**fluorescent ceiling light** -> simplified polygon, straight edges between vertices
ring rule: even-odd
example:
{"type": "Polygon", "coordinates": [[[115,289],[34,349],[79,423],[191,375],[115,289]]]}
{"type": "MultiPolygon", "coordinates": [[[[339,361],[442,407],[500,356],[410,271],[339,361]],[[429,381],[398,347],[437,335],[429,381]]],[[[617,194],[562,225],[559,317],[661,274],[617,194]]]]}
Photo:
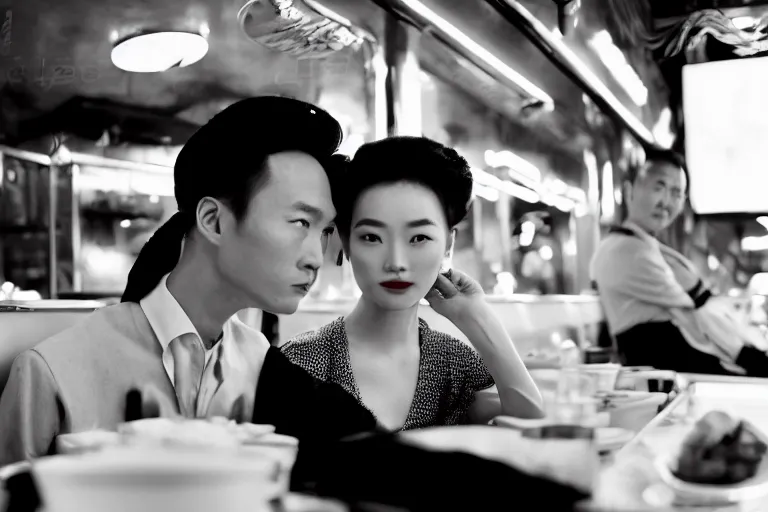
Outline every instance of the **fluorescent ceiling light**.
{"type": "Polygon", "coordinates": [[[608,88],[564,42],[562,35],[557,31],[553,31],[530,12],[518,0],[499,0],[488,4],[500,4],[507,7],[496,7],[508,20],[512,16],[507,10],[511,9],[517,17],[521,18],[535,34],[535,38],[545,49],[551,60],[559,61],[574,72],[580,81],[595,94],[600,96],[616,116],[620,117],[636,137],[649,144],[654,144],[655,140],[650,130],[643,124],[641,120],[624,106],[608,88]]]}
{"type": "Polygon", "coordinates": [[[475,167],[471,167],[474,182],[486,187],[492,188],[532,204],[536,203],[540,201],[540,197],[538,193],[530,189],[514,183],[508,180],[502,180],[495,176],[481,169],[475,167]]]}
{"type": "Polygon", "coordinates": [[[507,150],[496,152],[492,150],[486,150],[484,154],[486,165],[496,168],[503,167],[509,167],[509,173],[511,178],[522,178],[522,181],[531,181],[538,185],[541,181],[541,171],[535,166],[521,157],[507,150]]]}
{"type": "Polygon", "coordinates": [[[430,9],[423,3],[417,0],[402,0],[402,3],[415,13],[420,16],[436,29],[460,46],[522,89],[525,93],[542,102],[546,105],[546,110],[550,111],[554,109],[554,102],[553,98],[509,66],[459,29],[430,9]]]}
{"type": "Polygon", "coordinates": [[[675,134],[672,129],[672,113],[669,107],[664,107],[660,114],[658,119],[652,130],[652,132],[658,143],[665,147],[671,147],[675,140],[675,134]]]}
{"type": "Polygon", "coordinates": [[[634,69],[627,61],[623,53],[613,42],[611,35],[605,30],[601,30],[592,37],[589,42],[590,46],[594,49],[598,56],[617,81],[625,90],[635,104],[641,107],[647,104],[649,93],[643,82],[634,69]]]}
{"type": "Polygon", "coordinates": [[[603,167],[603,193],[601,199],[601,219],[607,222],[613,221],[615,215],[614,188],[612,163],[610,161],[606,161],[603,167]]]}
{"type": "Polygon", "coordinates": [[[189,32],[166,31],[168,32],[154,32],[135,35],[122,40],[115,45],[111,54],[112,61],[115,66],[125,71],[141,73],[162,72],[177,67],[186,67],[199,61],[207,54],[209,47],[207,39],[200,34],[189,32]]]}
{"type": "Polygon", "coordinates": [[[481,184],[476,181],[473,181],[473,189],[472,193],[476,196],[478,196],[492,202],[498,201],[499,197],[499,192],[498,190],[481,184]]]}

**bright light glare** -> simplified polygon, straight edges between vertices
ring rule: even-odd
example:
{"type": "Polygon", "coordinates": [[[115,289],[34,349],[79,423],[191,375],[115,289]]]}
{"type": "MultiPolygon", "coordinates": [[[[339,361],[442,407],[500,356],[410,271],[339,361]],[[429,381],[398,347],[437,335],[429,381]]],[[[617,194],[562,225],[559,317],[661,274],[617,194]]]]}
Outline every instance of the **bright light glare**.
{"type": "Polygon", "coordinates": [[[209,47],[207,40],[202,35],[186,32],[157,32],[133,36],[117,44],[112,50],[111,58],[114,65],[125,71],[141,73],[163,72],[176,67],[186,67],[199,61],[207,54],[209,47]]]}
{"type": "Polygon", "coordinates": [[[743,251],[754,252],[760,251],[764,251],[768,250],[768,236],[754,237],[756,236],[749,236],[742,239],[741,247],[743,251]]]}
{"type": "Polygon", "coordinates": [[[602,220],[609,222],[613,221],[615,215],[614,188],[612,162],[606,161],[603,167],[603,193],[601,199],[601,216],[602,220]]]}
{"type": "Polygon", "coordinates": [[[473,195],[481,197],[492,202],[498,201],[499,197],[499,191],[493,188],[485,186],[473,180],[473,195]]]}
{"type": "Polygon", "coordinates": [[[742,16],[734,18],[731,20],[735,27],[742,30],[754,27],[757,23],[756,19],[750,16],[742,16]]]}
{"type": "Polygon", "coordinates": [[[522,177],[525,180],[530,180],[536,183],[541,182],[541,172],[537,167],[521,157],[510,151],[506,150],[496,152],[492,150],[486,150],[484,154],[486,165],[496,168],[501,167],[508,167],[510,172],[510,176],[514,178],[522,177]]]}
{"type": "Polygon", "coordinates": [[[530,246],[532,244],[535,234],[535,225],[529,221],[524,221],[521,227],[521,233],[519,237],[519,244],[524,247],[530,246]]]}
{"type": "Polygon", "coordinates": [[[493,188],[499,191],[518,198],[529,203],[537,203],[540,199],[539,194],[528,188],[516,184],[508,180],[502,180],[491,174],[473,166],[471,169],[474,181],[484,186],[493,188]]]}
{"type": "Polygon", "coordinates": [[[634,69],[627,61],[623,53],[613,42],[611,35],[605,30],[600,30],[590,39],[589,43],[609,70],[610,70],[614,77],[622,86],[636,105],[641,106],[647,105],[648,97],[648,91],[643,82],[634,69]]]}

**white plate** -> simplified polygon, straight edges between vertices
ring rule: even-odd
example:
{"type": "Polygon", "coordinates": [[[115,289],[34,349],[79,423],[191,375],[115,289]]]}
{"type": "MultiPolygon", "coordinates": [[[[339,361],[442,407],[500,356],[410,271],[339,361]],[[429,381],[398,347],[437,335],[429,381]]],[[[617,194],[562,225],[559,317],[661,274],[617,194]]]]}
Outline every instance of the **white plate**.
{"type": "MultiPolygon", "coordinates": [[[[674,475],[671,469],[678,456],[677,452],[672,454],[664,454],[656,459],[655,466],[662,480],[677,494],[678,498],[686,502],[711,504],[716,503],[734,503],[754,500],[768,495],[768,456],[764,458],[755,476],[740,483],[728,485],[700,484],[692,483],[681,480],[674,475]]],[[[763,442],[768,444],[768,436],[745,420],[745,426],[763,442]]]]}

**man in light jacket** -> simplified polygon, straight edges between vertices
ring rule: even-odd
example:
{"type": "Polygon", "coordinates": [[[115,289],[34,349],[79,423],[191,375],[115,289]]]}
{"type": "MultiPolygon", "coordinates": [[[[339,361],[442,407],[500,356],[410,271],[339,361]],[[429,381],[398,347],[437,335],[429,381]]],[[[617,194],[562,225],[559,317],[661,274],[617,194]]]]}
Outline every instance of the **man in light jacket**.
{"type": "Polygon", "coordinates": [[[591,277],[597,287],[611,333],[615,338],[625,364],[694,373],[719,374],[745,373],[757,376],[768,376],[768,361],[765,354],[737,337],[710,337],[691,322],[692,315],[688,314],[705,305],[713,295],[688,260],[657,240],[657,236],[672,224],[684,208],[687,189],[687,175],[681,164],[670,158],[651,159],[626,181],[624,196],[628,212],[625,222],[613,228],[600,245],[591,263],[591,277]]]}

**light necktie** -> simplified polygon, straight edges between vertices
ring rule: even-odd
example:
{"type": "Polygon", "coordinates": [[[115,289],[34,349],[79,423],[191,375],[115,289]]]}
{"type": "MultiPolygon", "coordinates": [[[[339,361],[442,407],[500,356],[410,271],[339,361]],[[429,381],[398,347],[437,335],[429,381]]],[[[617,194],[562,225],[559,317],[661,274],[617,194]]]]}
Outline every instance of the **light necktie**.
{"type": "Polygon", "coordinates": [[[199,337],[192,333],[187,333],[176,338],[171,342],[170,346],[174,362],[174,385],[179,405],[180,413],[186,417],[197,417],[197,404],[205,363],[205,352],[199,337]]]}

